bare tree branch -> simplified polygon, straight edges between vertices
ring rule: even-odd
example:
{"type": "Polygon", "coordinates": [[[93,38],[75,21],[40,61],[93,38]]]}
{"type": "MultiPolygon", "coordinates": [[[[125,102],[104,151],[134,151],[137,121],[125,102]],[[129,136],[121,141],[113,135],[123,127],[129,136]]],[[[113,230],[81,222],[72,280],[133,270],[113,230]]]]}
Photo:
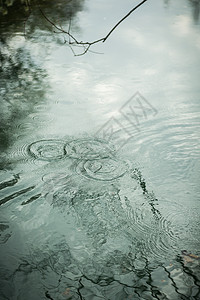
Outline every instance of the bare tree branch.
{"type": "Polygon", "coordinates": [[[75,36],[70,33],[71,27],[71,21],[70,19],[68,31],[64,30],[61,25],[60,27],[57,25],[45,15],[41,8],[40,7],[40,11],[43,16],[56,30],[54,33],[62,33],[67,35],[69,39],[68,42],[65,38],[64,41],[64,43],[68,44],[74,55],[75,56],[79,56],[83,55],[88,52],[91,46],[100,42],[105,42],[115,29],[129,16],[138,8],[146,2],[148,0],[144,0],[141,2],[131,10],[114,26],[108,33],[105,37],[95,40],[91,42],[87,42],[79,41],[75,38],[75,36]],[[80,46],[84,49],[83,50],[80,54],[76,54],[73,48],[73,46],[80,46]]]}
{"type": "Polygon", "coordinates": [[[136,6],[130,11],[129,12],[129,13],[122,18],[110,31],[103,40],[104,43],[107,39],[116,28],[117,27],[121,24],[120,23],[124,21],[129,15],[133,13],[133,11],[134,11],[148,0],[144,0],[136,6]]]}

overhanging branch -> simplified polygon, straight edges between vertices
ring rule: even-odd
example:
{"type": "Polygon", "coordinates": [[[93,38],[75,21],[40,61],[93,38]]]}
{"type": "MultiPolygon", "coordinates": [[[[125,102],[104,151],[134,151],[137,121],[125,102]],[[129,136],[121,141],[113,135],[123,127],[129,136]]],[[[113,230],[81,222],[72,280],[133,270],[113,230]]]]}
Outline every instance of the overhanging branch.
{"type": "Polygon", "coordinates": [[[95,40],[91,42],[87,42],[79,41],[75,38],[75,36],[70,33],[70,24],[68,31],[65,30],[57,25],[45,15],[41,8],[40,7],[40,11],[44,18],[53,26],[56,31],[53,32],[56,33],[61,33],[65,34],[69,37],[69,41],[65,41],[70,47],[72,51],[75,56],[79,56],[83,55],[87,52],[88,52],[91,46],[98,43],[103,42],[105,42],[115,29],[128,17],[138,8],[146,2],[148,0],[144,0],[137,5],[124,16],[108,33],[105,37],[95,40]],[[73,46],[80,46],[84,49],[83,50],[80,54],[76,54],[73,48],[73,46]]]}

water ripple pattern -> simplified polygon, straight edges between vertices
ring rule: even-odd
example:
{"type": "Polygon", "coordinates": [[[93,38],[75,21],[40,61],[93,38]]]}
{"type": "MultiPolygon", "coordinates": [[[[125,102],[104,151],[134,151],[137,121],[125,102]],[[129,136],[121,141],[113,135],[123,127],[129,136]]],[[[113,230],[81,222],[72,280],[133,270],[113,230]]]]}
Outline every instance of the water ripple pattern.
{"type": "Polygon", "coordinates": [[[36,159],[42,160],[49,161],[60,159],[62,159],[65,155],[65,151],[64,146],[65,144],[66,143],[61,140],[56,140],[51,139],[47,140],[40,140],[32,143],[28,146],[27,150],[28,154],[36,159]]]}
{"type": "Polygon", "coordinates": [[[116,182],[102,181],[79,181],[79,185],[77,185],[76,178],[64,177],[59,187],[52,185],[45,190],[45,198],[55,209],[62,213],[67,222],[71,219],[75,220],[74,228],[78,227],[83,237],[86,234],[89,240],[85,240],[87,251],[91,252],[90,255],[94,255],[92,259],[96,262],[101,261],[105,263],[108,253],[112,256],[112,252],[116,250],[121,252],[120,256],[125,259],[129,252],[136,253],[162,261],[170,257],[176,253],[176,248],[177,238],[173,233],[170,222],[159,212],[159,206],[153,203],[155,196],[147,193],[145,195],[139,184],[136,186],[135,182],[127,173],[121,178],[129,184],[130,189],[121,185],[121,179],[116,185],[116,182]],[[153,204],[149,204],[150,199],[153,204]],[[152,211],[152,206],[156,208],[152,211]]]}
{"type": "Polygon", "coordinates": [[[76,169],[76,173],[80,174],[89,179],[92,179],[102,181],[111,181],[121,177],[126,173],[128,167],[125,163],[117,159],[111,158],[106,158],[108,159],[95,160],[91,160],[81,161],[77,164],[76,169]]]}
{"type": "Polygon", "coordinates": [[[108,142],[101,139],[77,139],[72,141],[71,140],[68,144],[67,142],[65,146],[66,155],[73,158],[88,160],[107,158],[114,154],[114,147],[110,145],[109,144],[108,142]]]}

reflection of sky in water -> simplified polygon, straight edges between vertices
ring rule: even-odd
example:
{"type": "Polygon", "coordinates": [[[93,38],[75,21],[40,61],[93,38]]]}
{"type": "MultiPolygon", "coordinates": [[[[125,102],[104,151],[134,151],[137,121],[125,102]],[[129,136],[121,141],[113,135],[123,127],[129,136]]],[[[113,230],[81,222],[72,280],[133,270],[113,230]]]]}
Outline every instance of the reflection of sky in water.
{"type": "MultiPolygon", "coordinates": [[[[49,115],[53,115],[53,122],[47,126],[40,126],[39,133],[45,136],[47,132],[65,134],[74,134],[96,130],[111,117],[119,115],[118,110],[137,90],[144,95],[159,112],[166,110],[176,118],[182,113],[187,113],[188,106],[184,104],[192,99],[191,110],[197,112],[199,88],[199,55],[200,41],[198,24],[194,24],[192,16],[192,8],[189,1],[181,1],[171,2],[165,7],[162,1],[156,2],[147,2],[126,19],[112,34],[106,42],[95,45],[90,49],[104,54],[88,53],[84,56],[74,57],[67,45],[55,44],[56,38],[63,42],[63,37],[49,33],[45,39],[46,32],[38,30],[33,33],[30,40],[24,40],[24,36],[16,36],[10,40],[10,45],[13,49],[24,45],[30,52],[35,63],[45,69],[48,75],[48,81],[50,85],[46,92],[46,103],[42,112],[46,113],[48,122],[49,115]]],[[[133,6],[132,0],[122,4],[113,0],[108,3],[104,1],[86,2],[84,10],[78,12],[72,23],[73,33],[81,40],[87,40],[91,41],[105,36],[117,21],[127,13],[133,6]]]]}
{"type": "MultiPolygon", "coordinates": [[[[200,45],[199,26],[193,22],[190,3],[186,2],[170,2],[166,8],[162,2],[147,2],[137,10],[117,28],[105,43],[95,45],[90,49],[104,54],[88,53],[84,56],[74,57],[67,45],[56,44],[52,41],[48,45],[48,50],[31,43],[31,51],[42,63],[48,74],[51,88],[47,94],[48,99],[47,110],[49,114],[53,115],[53,121],[47,126],[40,126],[37,134],[43,137],[52,134],[61,136],[95,132],[112,116],[120,118],[119,109],[137,90],[159,111],[155,120],[148,120],[148,125],[143,124],[140,134],[133,132],[133,142],[129,144],[128,153],[133,152],[136,160],[147,166],[146,171],[149,176],[162,187],[168,184],[166,191],[167,196],[176,189],[178,195],[182,194],[182,189],[187,186],[190,191],[192,181],[196,182],[198,177],[198,170],[193,168],[195,159],[199,157],[198,145],[199,133],[198,119],[199,105],[198,99],[199,91],[199,51],[200,45]],[[163,175],[159,174],[158,170],[162,169],[163,175]],[[182,181],[174,180],[179,177],[182,181]]],[[[85,9],[77,14],[76,23],[78,34],[73,28],[73,33],[81,40],[92,40],[105,36],[112,26],[134,6],[131,0],[125,3],[100,1],[95,2],[89,1],[85,9]]],[[[42,47],[47,44],[41,41],[42,47]]]]}
{"type": "MultiPolygon", "coordinates": [[[[184,169],[194,165],[194,159],[199,157],[198,145],[199,133],[198,123],[199,101],[199,73],[200,67],[199,53],[200,47],[199,24],[193,21],[191,3],[187,1],[170,2],[166,6],[162,1],[156,2],[147,2],[126,19],[112,34],[106,42],[95,45],[90,49],[104,54],[88,53],[84,56],[74,57],[68,46],[60,42],[64,40],[62,35],[54,35],[50,32],[43,31],[37,30],[31,34],[31,39],[25,40],[23,36],[16,35],[9,40],[9,47],[15,49],[22,47],[31,53],[31,57],[35,64],[44,69],[48,76],[47,80],[49,85],[41,99],[41,106],[38,102],[33,112],[28,115],[19,128],[31,130],[30,138],[35,140],[53,136],[60,137],[85,133],[94,133],[114,115],[117,119],[122,118],[118,110],[137,90],[158,110],[158,114],[154,120],[148,120],[148,125],[143,124],[140,134],[133,132],[133,141],[128,150],[135,154],[135,159],[147,165],[146,169],[152,177],[160,183],[156,168],[162,167],[164,171],[163,177],[168,176],[168,180],[174,181],[175,176],[181,177],[184,169]],[[173,178],[169,176],[173,173],[173,178]]],[[[132,1],[127,1],[122,5],[120,1],[88,1],[82,11],[78,12],[72,23],[72,32],[81,40],[91,41],[105,36],[117,21],[125,15],[133,6],[132,1]]],[[[193,178],[198,176],[196,168],[193,178]]],[[[171,184],[172,192],[175,186],[171,184]]]]}
{"type": "MultiPolygon", "coordinates": [[[[200,39],[198,32],[198,27],[194,26],[188,11],[181,7],[175,8],[171,12],[165,9],[161,3],[146,3],[134,13],[123,23],[119,27],[110,37],[106,43],[94,46],[91,50],[105,53],[101,55],[88,54],[82,57],[72,58],[70,51],[67,47],[57,47],[57,57],[54,57],[56,63],[64,67],[63,73],[54,74],[53,81],[61,81],[66,80],[66,85],[70,82],[70,89],[75,89],[80,88],[83,94],[85,89],[89,93],[94,92],[95,96],[103,94],[106,97],[110,90],[115,98],[119,98],[124,95],[123,89],[126,89],[127,95],[135,89],[141,88],[152,92],[152,87],[157,87],[157,81],[162,82],[158,86],[164,85],[166,91],[170,91],[171,85],[184,86],[188,81],[188,85],[197,83],[198,79],[198,71],[200,39]],[[112,84],[120,91],[120,96],[117,90],[115,95],[113,93],[112,84]],[[70,68],[73,62],[73,69],[70,68]],[[88,68],[84,67],[88,63],[88,68]],[[177,9],[177,13],[173,12],[177,9]],[[74,67],[74,60],[76,63],[74,67]],[[70,77],[68,80],[68,73],[70,77]]],[[[82,32],[81,40],[92,40],[103,36],[131,6],[123,4],[126,9],[122,10],[121,6],[114,5],[117,14],[105,16],[109,11],[109,7],[101,2],[100,8],[97,4],[91,3],[89,11],[81,12],[79,22],[82,32]],[[95,31],[93,25],[95,19],[95,31]],[[93,5],[98,7],[91,8],[93,5]],[[82,24],[85,25],[82,29],[82,24]]],[[[69,91],[69,85],[66,90],[69,91]]]]}
{"type": "MultiPolygon", "coordinates": [[[[96,127],[102,122],[102,118],[108,119],[111,115],[116,113],[120,106],[135,92],[139,91],[151,101],[154,106],[159,107],[173,105],[180,101],[187,101],[191,98],[195,98],[199,92],[199,50],[200,44],[199,27],[193,24],[189,3],[185,1],[183,5],[179,3],[170,3],[169,7],[165,8],[162,2],[147,2],[121,24],[105,43],[95,45],[90,49],[104,54],[89,53],[80,57],[74,57],[67,46],[54,45],[50,55],[44,64],[48,71],[54,92],[55,101],[66,104],[70,102],[77,107],[74,117],[86,131],[91,127],[91,120],[96,127]],[[84,123],[78,112],[80,107],[80,115],[84,107],[89,121],[84,123]]],[[[86,9],[78,14],[77,20],[80,31],[78,35],[81,40],[92,40],[104,36],[120,18],[132,8],[132,1],[121,4],[120,2],[94,2],[90,1],[86,5],[86,9]]],[[[58,114],[64,115],[69,109],[68,105],[64,113],[63,106],[53,106],[52,110],[58,110],[58,114]]]]}

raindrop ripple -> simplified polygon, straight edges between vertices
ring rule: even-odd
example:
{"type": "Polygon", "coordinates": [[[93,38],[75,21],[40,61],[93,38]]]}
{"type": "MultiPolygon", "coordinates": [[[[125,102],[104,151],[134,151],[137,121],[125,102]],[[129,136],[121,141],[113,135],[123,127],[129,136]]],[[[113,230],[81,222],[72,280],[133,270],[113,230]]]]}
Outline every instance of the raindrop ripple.
{"type": "Polygon", "coordinates": [[[91,138],[87,139],[79,139],[71,141],[65,145],[65,147],[66,155],[72,158],[88,160],[98,159],[107,158],[114,154],[114,147],[110,146],[108,142],[101,139],[94,139],[91,138]]]}
{"type": "Polygon", "coordinates": [[[123,176],[127,171],[128,166],[123,162],[119,160],[112,158],[103,158],[105,159],[79,161],[76,166],[76,172],[81,175],[89,179],[92,179],[102,181],[111,181],[119,178],[123,176]]]}
{"type": "Polygon", "coordinates": [[[60,159],[61,159],[65,156],[65,152],[64,145],[65,147],[65,142],[61,140],[56,140],[50,139],[48,140],[42,140],[36,141],[30,144],[27,148],[27,150],[28,154],[36,159],[42,160],[49,161],[60,159]]]}

